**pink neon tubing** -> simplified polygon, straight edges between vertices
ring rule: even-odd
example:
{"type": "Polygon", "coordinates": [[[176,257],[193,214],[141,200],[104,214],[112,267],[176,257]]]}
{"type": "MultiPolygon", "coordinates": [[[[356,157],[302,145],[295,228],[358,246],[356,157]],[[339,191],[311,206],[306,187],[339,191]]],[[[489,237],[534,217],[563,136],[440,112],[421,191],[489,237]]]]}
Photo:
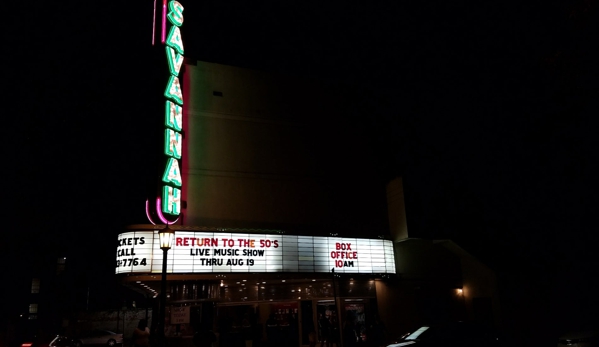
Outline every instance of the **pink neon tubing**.
{"type": "Polygon", "coordinates": [[[162,26],[161,39],[162,44],[164,44],[166,40],[166,13],[167,9],[166,0],[163,0],[162,22],[162,26]]]}
{"type": "Polygon", "coordinates": [[[161,198],[158,197],[156,201],[157,214],[159,218],[163,223],[167,225],[176,223],[178,221],[179,217],[172,222],[169,223],[169,222],[164,216],[162,213],[161,208],[161,198]]]}
{"type": "Polygon", "coordinates": [[[149,209],[149,201],[147,198],[146,203],[146,215],[151,224],[156,225],[156,223],[152,220],[149,209]]]}

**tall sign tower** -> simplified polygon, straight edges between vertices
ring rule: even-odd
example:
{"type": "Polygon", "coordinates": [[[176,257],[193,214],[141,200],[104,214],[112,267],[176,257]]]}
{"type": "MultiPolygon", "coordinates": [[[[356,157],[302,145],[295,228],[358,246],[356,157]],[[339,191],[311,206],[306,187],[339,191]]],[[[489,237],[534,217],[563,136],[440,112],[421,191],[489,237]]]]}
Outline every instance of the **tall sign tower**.
{"type": "Polygon", "coordinates": [[[184,20],[183,12],[184,8],[179,1],[162,0],[162,7],[154,0],[152,43],[158,56],[157,62],[161,65],[157,67],[161,82],[161,111],[156,111],[163,114],[162,128],[163,138],[155,140],[163,142],[160,159],[162,169],[157,178],[157,186],[154,194],[148,197],[146,204],[146,213],[149,220],[152,224],[172,224],[178,221],[182,215],[182,197],[183,181],[181,171],[181,164],[184,159],[182,149],[184,133],[183,124],[183,107],[184,103],[182,83],[181,79],[184,56],[184,47],[181,32],[184,20]]]}

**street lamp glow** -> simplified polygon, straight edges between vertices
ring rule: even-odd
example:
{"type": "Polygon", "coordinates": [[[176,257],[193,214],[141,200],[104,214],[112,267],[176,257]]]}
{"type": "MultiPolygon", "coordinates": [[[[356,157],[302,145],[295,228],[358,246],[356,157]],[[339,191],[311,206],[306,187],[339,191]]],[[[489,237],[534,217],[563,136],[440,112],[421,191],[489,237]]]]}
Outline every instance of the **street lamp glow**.
{"type": "Polygon", "coordinates": [[[158,232],[160,248],[163,250],[167,251],[171,249],[174,240],[174,236],[175,232],[167,225],[166,227],[158,232]]]}

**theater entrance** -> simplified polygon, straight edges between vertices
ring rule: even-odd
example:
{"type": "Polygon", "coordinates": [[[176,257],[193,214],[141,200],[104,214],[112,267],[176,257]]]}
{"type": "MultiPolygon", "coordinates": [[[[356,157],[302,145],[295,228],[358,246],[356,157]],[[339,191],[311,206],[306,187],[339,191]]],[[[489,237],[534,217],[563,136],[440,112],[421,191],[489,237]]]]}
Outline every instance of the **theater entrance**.
{"type": "Polygon", "coordinates": [[[244,347],[263,347],[280,346],[287,347],[307,346],[311,345],[337,347],[341,345],[341,334],[342,324],[350,318],[354,323],[357,336],[362,341],[367,341],[368,316],[376,309],[376,304],[370,299],[357,299],[339,299],[341,307],[340,311],[334,299],[285,301],[247,304],[233,303],[229,304],[221,303],[217,304],[215,312],[215,329],[221,346],[244,347]]]}
{"type": "MultiPolygon", "coordinates": [[[[191,343],[191,337],[199,331],[212,330],[215,334],[220,346],[245,347],[295,346],[316,346],[337,347],[341,345],[341,332],[343,323],[348,319],[352,320],[361,339],[365,341],[369,321],[377,309],[374,281],[351,278],[338,280],[336,284],[326,278],[318,279],[296,279],[290,278],[274,280],[263,278],[260,282],[242,278],[235,278],[209,284],[203,284],[199,282],[171,282],[169,307],[189,307],[190,315],[189,324],[176,324],[172,330],[179,336],[191,343]]],[[[170,317],[170,309],[166,318],[170,317]]],[[[173,325],[166,321],[167,326],[173,325]]]]}
{"type": "Polygon", "coordinates": [[[216,329],[219,340],[221,346],[244,347],[281,346],[299,346],[301,321],[299,317],[300,305],[298,301],[283,301],[275,302],[244,304],[227,304],[221,303],[217,304],[215,321],[216,329]]]}

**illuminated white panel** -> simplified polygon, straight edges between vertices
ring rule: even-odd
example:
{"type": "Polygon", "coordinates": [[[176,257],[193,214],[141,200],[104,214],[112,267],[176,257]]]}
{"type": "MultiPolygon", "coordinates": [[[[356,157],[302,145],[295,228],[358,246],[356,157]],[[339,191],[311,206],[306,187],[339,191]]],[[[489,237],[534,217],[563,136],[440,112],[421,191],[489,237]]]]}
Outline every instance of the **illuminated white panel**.
{"type": "Polygon", "coordinates": [[[191,265],[182,265],[178,264],[173,268],[173,272],[193,272],[193,266],[191,265]]]}
{"type": "Polygon", "coordinates": [[[309,256],[313,257],[314,255],[314,249],[312,248],[311,248],[302,247],[298,248],[298,254],[301,255],[305,256],[309,256]]]}
{"type": "Polygon", "coordinates": [[[267,265],[266,270],[268,272],[282,272],[283,270],[283,269],[282,265],[267,265]]]}
{"type": "Polygon", "coordinates": [[[118,240],[116,264],[115,273],[123,273],[150,272],[152,265],[152,249],[154,233],[151,231],[147,231],[143,232],[128,232],[119,235],[118,240]]]}
{"type": "Polygon", "coordinates": [[[230,272],[230,266],[214,266],[213,268],[213,272],[230,272]]]}
{"type": "Polygon", "coordinates": [[[232,266],[231,268],[231,272],[249,272],[248,267],[242,267],[232,266]]]}
{"type": "Polygon", "coordinates": [[[304,243],[309,244],[313,244],[313,241],[314,237],[310,236],[297,236],[298,245],[299,244],[304,243]]]}
{"type": "MultiPolygon", "coordinates": [[[[371,244],[371,240],[367,239],[356,239],[356,244],[359,246],[370,246],[371,244]]],[[[374,240],[372,241],[376,241],[378,240],[374,240]]]]}
{"type": "Polygon", "coordinates": [[[282,264],[283,262],[284,267],[297,267],[298,265],[298,261],[290,260],[283,260],[282,264]]]}
{"type": "MultiPolygon", "coordinates": [[[[330,272],[333,267],[338,273],[395,273],[393,246],[392,241],[376,239],[335,238],[283,235],[225,233],[177,231],[175,237],[175,244],[168,254],[167,271],[173,273],[281,272],[330,272]]],[[[132,245],[126,245],[129,241],[120,241],[117,250],[117,262],[134,255],[139,258],[137,264],[132,260],[117,268],[115,273],[160,273],[162,268],[162,252],[158,244],[157,231],[145,231],[120,234],[119,239],[132,239],[144,237],[144,243],[136,245],[134,250],[128,249],[132,245]],[[141,258],[145,258],[145,265],[141,265],[141,258]]]]}

